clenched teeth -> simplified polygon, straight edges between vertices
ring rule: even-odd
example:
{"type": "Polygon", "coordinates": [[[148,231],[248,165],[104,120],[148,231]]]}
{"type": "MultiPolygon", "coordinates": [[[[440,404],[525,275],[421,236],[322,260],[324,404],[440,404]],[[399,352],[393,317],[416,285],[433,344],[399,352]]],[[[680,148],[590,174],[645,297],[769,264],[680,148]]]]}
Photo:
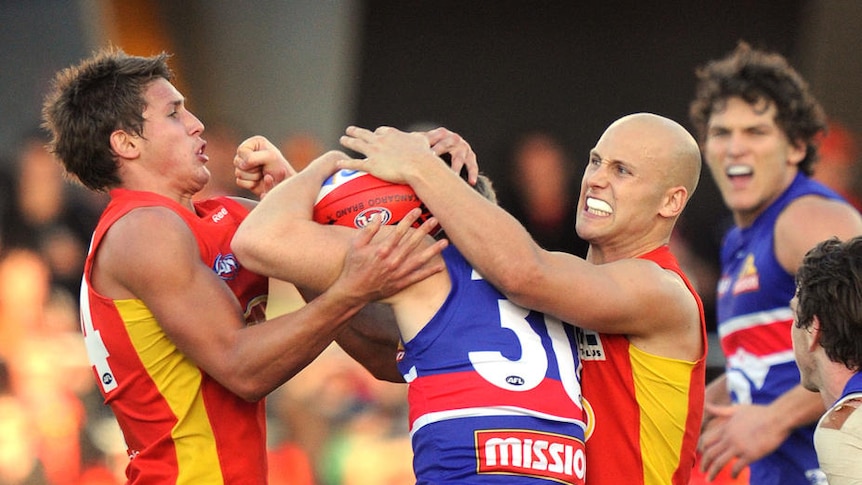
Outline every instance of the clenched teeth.
{"type": "Polygon", "coordinates": [[[596,215],[603,216],[608,216],[612,214],[613,210],[610,205],[606,202],[602,200],[589,197],[586,200],[586,205],[589,212],[596,215]]]}

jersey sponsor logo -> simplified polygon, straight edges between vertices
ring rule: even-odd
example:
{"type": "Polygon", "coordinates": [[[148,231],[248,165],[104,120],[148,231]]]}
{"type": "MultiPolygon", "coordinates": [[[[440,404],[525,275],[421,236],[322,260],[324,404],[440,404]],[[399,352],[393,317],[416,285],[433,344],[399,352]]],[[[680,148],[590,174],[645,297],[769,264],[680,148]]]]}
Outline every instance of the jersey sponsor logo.
{"type": "Polygon", "coordinates": [[[586,465],[584,443],[579,439],[569,436],[529,430],[501,429],[497,430],[476,430],[474,434],[477,457],[477,474],[495,474],[518,475],[542,478],[565,484],[583,484],[586,465]]]}
{"type": "Polygon", "coordinates": [[[757,291],[760,289],[759,282],[759,275],[755,263],[753,254],[749,254],[746,258],[734,284],[732,290],[733,295],[737,295],[748,292],[757,291]]]}
{"type": "Polygon", "coordinates": [[[228,213],[227,209],[224,207],[220,207],[220,208],[216,213],[211,216],[212,222],[216,223],[220,222],[228,213]]]}
{"type": "Polygon", "coordinates": [[[602,361],[606,360],[606,355],[604,351],[602,341],[600,335],[596,332],[579,328],[577,328],[578,349],[581,360],[602,361]]]}
{"type": "Polygon", "coordinates": [[[232,253],[225,255],[219,253],[215,259],[212,268],[221,279],[227,281],[233,280],[237,276],[239,269],[239,264],[235,257],[232,253]]]}

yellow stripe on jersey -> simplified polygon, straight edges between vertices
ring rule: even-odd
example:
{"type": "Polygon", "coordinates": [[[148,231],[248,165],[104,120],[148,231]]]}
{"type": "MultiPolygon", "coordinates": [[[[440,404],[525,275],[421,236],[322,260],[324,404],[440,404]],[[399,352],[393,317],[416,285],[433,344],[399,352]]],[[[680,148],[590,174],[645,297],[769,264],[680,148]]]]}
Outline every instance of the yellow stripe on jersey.
{"type": "Polygon", "coordinates": [[[696,363],[682,360],[668,358],[650,354],[630,345],[629,352],[633,370],[635,395],[640,406],[640,445],[644,462],[644,484],[669,484],[678,465],[685,433],[685,425],[689,411],[689,393],[692,371],[696,363]]]}
{"type": "Polygon", "coordinates": [[[178,421],[171,432],[177,454],[178,470],[177,484],[200,483],[205,479],[207,483],[223,483],[215,440],[200,390],[202,375],[197,366],[181,353],[163,331],[150,311],[139,299],[127,300],[115,300],[116,307],[125,324],[129,337],[150,377],[178,421]]]}

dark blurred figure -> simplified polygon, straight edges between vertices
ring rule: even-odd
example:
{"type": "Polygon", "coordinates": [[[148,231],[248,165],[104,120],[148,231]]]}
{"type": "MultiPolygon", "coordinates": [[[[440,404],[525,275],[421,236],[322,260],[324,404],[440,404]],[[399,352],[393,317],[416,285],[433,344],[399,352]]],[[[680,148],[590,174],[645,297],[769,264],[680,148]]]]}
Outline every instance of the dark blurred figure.
{"type": "Polygon", "coordinates": [[[587,244],[573,232],[578,188],[574,181],[575,167],[559,137],[546,129],[530,129],[522,132],[514,138],[506,156],[506,175],[500,186],[500,205],[517,218],[527,229],[539,245],[548,250],[565,251],[582,257],[586,256],[587,244]]]}
{"type": "Polygon", "coordinates": [[[4,252],[16,248],[35,250],[47,262],[51,272],[53,284],[67,290],[77,299],[83,267],[83,263],[92,232],[107,199],[89,194],[80,186],[66,179],[62,168],[53,155],[45,148],[48,138],[43,131],[34,128],[23,138],[12,166],[10,176],[4,177],[9,190],[2,193],[3,201],[0,205],[5,209],[0,216],[0,247],[4,252]]]}

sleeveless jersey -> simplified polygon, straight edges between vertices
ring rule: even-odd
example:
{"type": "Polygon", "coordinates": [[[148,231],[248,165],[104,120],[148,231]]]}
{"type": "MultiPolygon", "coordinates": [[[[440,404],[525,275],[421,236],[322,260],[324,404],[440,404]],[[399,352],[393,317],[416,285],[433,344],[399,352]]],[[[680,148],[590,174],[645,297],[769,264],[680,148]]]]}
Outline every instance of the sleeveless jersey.
{"type": "Polygon", "coordinates": [[[859,459],[859,454],[862,449],[862,412],[856,407],[840,426],[830,425],[830,419],[833,411],[838,410],[851,400],[862,400],[862,373],[858,372],[853,375],[845,386],[842,395],[820,419],[814,434],[814,442],[822,469],[827,476],[829,485],[857,484],[862,482],[862,463],[859,459]]]}
{"type": "Polygon", "coordinates": [[[113,411],[123,432],[130,458],[126,472],[129,483],[158,483],[197,484],[201,483],[262,484],[266,482],[265,413],[264,400],[251,404],[227,390],[200,369],[175,347],[147,307],[138,299],[112,300],[96,292],[90,284],[95,256],[104,235],[114,222],[135,208],[150,206],[167,207],[182,217],[196,237],[202,260],[230,287],[246,311],[248,324],[263,320],[267,293],[267,280],[239,266],[230,249],[232,236],[248,211],[236,202],[224,197],[195,203],[196,214],[172,200],[153,193],[115,189],[94,233],[85,267],[81,293],[82,329],[90,360],[106,403],[113,411]]]}
{"type": "Polygon", "coordinates": [[[584,427],[579,378],[579,365],[573,327],[547,315],[520,307],[512,303],[474,271],[455,248],[450,246],[443,253],[452,284],[450,295],[436,314],[399,354],[398,366],[408,383],[410,433],[414,452],[414,468],[418,484],[512,484],[545,483],[584,484],[584,427]]]}
{"type": "MultiPolygon", "coordinates": [[[[774,252],[774,229],[777,218],[790,203],[806,194],[839,200],[839,195],[800,173],[785,192],[774,202],[747,228],[734,227],[725,236],[720,255],[722,272],[717,291],[717,310],[718,332],[726,359],[726,376],[731,397],[734,403],[768,404],[800,383],[800,375],[794,359],[791,338],[792,313],[789,303],[795,293],[795,277],[779,265],[774,252]]],[[[750,465],[751,485],[805,485],[826,483],[820,471],[813,443],[814,424],[796,429],[776,451],[750,465]]]]}
{"type": "MultiPolygon", "coordinates": [[[[626,335],[600,333],[579,328],[578,343],[581,354],[584,404],[589,419],[586,438],[587,458],[587,484],[592,485],[687,485],[696,458],[696,447],[703,413],[705,378],[705,354],[694,362],[663,357],[647,353],[630,344],[626,335]]],[[[680,274],[699,307],[702,340],[706,346],[705,320],[702,302],[667,246],[662,246],[640,257],[680,274]]]]}

